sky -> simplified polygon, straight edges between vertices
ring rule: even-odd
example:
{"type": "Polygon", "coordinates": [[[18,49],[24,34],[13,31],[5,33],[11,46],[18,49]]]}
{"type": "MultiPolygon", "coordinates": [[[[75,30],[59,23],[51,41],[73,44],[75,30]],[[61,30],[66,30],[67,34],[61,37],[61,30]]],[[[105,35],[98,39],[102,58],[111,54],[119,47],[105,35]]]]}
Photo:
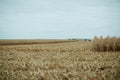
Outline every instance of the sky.
{"type": "Polygon", "coordinates": [[[91,39],[95,36],[115,36],[120,37],[120,0],[0,0],[0,39],[59,39],[78,38],[86,38],[91,39]]]}

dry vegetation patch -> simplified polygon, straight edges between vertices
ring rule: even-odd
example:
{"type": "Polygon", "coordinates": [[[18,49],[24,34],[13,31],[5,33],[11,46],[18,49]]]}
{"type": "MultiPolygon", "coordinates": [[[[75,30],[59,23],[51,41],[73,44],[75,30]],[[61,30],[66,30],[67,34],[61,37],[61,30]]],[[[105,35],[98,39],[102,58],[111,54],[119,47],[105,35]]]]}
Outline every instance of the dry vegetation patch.
{"type": "Polygon", "coordinates": [[[91,51],[90,47],[92,46],[92,42],[84,41],[79,41],[75,42],[66,43],[52,44],[41,44],[37,45],[33,44],[29,45],[14,45],[4,46],[0,46],[0,80],[119,80],[120,78],[120,52],[95,52],[91,51]]]}
{"type": "Polygon", "coordinates": [[[93,44],[93,50],[96,51],[120,51],[120,38],[113,37],[109,37],[109,36],[105,38],[104,38],[101,36],[100,38],[96,37],[94,37],[93,44]]]}

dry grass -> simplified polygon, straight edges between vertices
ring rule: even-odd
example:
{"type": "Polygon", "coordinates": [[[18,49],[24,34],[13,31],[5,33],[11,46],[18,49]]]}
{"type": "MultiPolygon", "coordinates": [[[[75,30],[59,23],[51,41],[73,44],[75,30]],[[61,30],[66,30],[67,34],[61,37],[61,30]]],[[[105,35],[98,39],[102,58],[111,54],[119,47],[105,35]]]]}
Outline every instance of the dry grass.
{"type": "Polygon", "coordinates": [[[104,38],[101,36],[100,38],[94,37],[93,44],[93,50],[96,51],[120,51],[120,38],[113,37],[109,37],[109,36],[105,38],[104,38]]]}
{"type": "Polygon", "coordinates": [[[120,78],[120,52],[95,52],[91,51],[92,42],[84,41],[77,41],[75,42],[63,43],[45,44],[41,44],[21,45],[10,45],[0,46],[0,80],[119,80],[120,78]]]}

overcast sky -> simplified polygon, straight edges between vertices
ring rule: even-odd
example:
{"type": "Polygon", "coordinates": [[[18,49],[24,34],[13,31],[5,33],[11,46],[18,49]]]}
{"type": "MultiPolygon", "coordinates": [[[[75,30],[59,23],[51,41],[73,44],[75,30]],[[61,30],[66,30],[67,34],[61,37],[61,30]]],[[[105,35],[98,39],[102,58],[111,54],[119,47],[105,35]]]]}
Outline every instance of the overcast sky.
{"type": "Polygon", "coordinates": [[[93,36],[108,36],[106,35],[112,36],[116,36],[120,37],[120,0],[0,0],[0,39],[38,39],[57,38],[93,38],[93,36]]]}

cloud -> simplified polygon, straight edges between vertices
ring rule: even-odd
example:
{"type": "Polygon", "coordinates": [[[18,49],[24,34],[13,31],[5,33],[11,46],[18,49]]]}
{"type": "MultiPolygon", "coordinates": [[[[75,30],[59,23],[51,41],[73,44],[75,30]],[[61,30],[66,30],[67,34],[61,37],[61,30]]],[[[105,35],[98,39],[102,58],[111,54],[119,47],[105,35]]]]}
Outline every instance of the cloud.
{"type": "Polygon", "coordinates": [[[54,0],[18,0],[20,1],[14,0],[0,0],[0,34],[0,38],[29,38],[43,38],[41,37],[47,38],[51,36],[51,38],[56,37],[54,38],[59,38],[77,37],[86,37],[91,38],[95,35],[111,35],[120,36],[119,28],[120,24],[119,22],[120,20],[120,11],[119,9],[120,5],[120,1],[118,0],[105,0],[107,1],[101,0],[73,0],[62,0],[58,1],[54,0]]]}

